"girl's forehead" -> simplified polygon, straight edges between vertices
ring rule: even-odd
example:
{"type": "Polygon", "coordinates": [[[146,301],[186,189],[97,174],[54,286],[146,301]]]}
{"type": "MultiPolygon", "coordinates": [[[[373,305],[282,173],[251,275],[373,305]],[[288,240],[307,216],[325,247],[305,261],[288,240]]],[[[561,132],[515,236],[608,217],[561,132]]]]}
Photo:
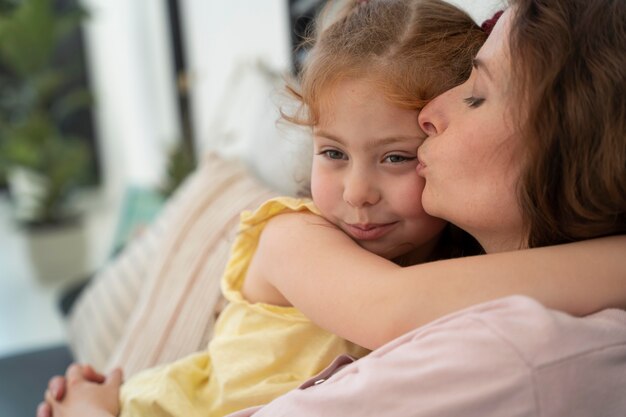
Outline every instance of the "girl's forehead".
{"type": "Polygon", "coordinates": [[[339,101],[345,103],[346,96],[350,98],[355,106],[362,102],[370,99],[374,92],[379,91],[379,86],[373,81],[367,77],[359,76],[342,76],[327,81],[318,87],[317,93],[313,96],[309,105],[314,112],[318,113],[319,117],[327,118],[332,115],[339,101]]]}
{"type": "Polygon", "coordinates": [[[347,94],[356,106],[357,105],[368,100],[377,100],[386,99],[390,104],[394,104],[390,92],[390,80],[385,80],[383,75],[372,73],[365,74],[353,74],[349,76],[336,77],[335,79],[327,81],[324,85],[320,86],[311,105],[319,111],[330,112],[337,103],[338,99],[345,99],[347,94]]]}

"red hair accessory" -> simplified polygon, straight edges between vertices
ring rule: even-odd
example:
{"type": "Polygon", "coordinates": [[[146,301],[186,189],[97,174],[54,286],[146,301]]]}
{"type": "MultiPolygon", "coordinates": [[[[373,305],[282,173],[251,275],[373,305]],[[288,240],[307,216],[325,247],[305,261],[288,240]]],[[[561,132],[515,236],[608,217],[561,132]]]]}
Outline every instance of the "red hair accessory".
{"type": "Polygon", "coordinates": [[[501,16],[505,10],[501,10],[497,12],[491,18],[486,20],[482,23],[481,28],[487,35],[490,35],[494,27],[501,16]]]}

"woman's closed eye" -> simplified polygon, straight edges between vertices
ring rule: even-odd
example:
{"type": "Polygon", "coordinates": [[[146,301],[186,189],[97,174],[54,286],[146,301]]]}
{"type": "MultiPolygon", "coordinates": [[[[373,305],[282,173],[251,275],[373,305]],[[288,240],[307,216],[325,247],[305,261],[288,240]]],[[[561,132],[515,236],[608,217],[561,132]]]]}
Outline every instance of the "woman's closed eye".
{"type": "Polygon", "coordinates": [[[485,100],[484,98],[474,97],[475,96],[471,96],[464,99],[463,99],[466,104],[471,108],[476,108],[480,106],[485,100]]]}

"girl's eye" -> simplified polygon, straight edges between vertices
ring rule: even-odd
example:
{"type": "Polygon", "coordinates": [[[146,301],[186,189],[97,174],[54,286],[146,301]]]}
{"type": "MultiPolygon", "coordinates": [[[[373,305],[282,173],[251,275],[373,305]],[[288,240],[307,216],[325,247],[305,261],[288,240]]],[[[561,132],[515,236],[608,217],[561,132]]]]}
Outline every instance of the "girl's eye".
{"type": "Polygon", "coordinates": [[[412,161],[416,159],[416,157],[410,157],[401,155],[393,154],[395,155],[390,155],[384,158],[384,161],[389,162],[393,164],[401,163],[409,161],[412,161]]]}
{"type": "Polygon", "coordinates": [[[465,98],[464,101],[470,108],[476,108],[480,106],[485,100],[484,98],[479,98],[472,96],[465,98]]]}
{"type": "Polygon", "coordinates": [[[332,150],[327,150],[320,152],[320,154],[325,156],[330,159],[335,160],[340,160],[347,159],[344,153],[340,151],[330,149],[332,150]]]}

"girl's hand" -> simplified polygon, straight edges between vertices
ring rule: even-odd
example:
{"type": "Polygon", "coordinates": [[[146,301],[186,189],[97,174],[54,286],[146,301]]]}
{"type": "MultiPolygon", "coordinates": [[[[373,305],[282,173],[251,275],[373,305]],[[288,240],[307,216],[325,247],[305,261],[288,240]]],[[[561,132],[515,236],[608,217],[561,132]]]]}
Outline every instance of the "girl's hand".
{"type": "Polygon", "coordinates": [[[64,376],[56,376],[50,379],[48,389],[45,394],[45,401],[40,404],[37,410],[37,417],[75,417],[88,415],[94,417],[98,416],[109,417],[119,415],[119,390],[122,380],[122,372],[118,369],[114,370],[107,376],[98,373],[89,365],[71,364],[64,376]]]}

